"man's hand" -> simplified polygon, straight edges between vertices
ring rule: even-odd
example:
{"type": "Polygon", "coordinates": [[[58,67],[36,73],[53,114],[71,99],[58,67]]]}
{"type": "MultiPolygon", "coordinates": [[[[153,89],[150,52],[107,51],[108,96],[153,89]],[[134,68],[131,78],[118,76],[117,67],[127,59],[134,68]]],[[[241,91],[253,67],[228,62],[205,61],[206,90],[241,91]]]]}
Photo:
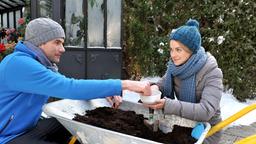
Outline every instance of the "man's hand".
{"type": "Polygon", "coordinates": [[[120,96],[109,96],[111,97],[106,97],[107,100],[113,108],[118,108],[122,102],[122,97],[120,96]]]}
{"type": "Polygon", "coordinates": [[[138,93],[142,93],[142,95],[151,95],[151,92],[150,83],[145,81],[141,82],[143,81],[137,81],[127,80],[123,80],[122,83],[122,89],[124,90],[128,90],[133,91],[138,93]]]}

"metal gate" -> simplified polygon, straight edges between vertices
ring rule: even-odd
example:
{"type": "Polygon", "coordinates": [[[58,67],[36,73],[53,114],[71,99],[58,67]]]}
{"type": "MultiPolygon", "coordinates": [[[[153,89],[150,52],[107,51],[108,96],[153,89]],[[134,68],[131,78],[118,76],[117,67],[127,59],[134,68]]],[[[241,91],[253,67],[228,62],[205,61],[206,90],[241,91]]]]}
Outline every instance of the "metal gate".
{"type": "Polygon", "coordinates": [[[58,64],[60,72],[69,77],[79,78],[96,79],[121,78],[122,64],[122,29],[121,31],[122,23],[122,0],[51,0],[31,0],[31,18],[42,17],[49,17],[60,23],[66,31],[65,47],[66,51],[63,55],[59,64],[58,64]]]}

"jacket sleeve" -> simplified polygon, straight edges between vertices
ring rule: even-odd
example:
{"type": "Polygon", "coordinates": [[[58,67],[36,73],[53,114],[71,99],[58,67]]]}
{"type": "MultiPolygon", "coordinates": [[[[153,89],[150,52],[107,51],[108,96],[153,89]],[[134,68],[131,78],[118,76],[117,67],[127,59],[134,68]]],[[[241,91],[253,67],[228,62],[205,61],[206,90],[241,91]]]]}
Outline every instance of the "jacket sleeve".
{"type": "Polygon", "coordinates": [[[106,97],[107,96],[120,95],[122,90],[121,87],[121,80],[79,80],[71,78],[68,78],[58,73],[53,72],[45,67],[35,60],[29,57],[25,56],[18,56],[11,58],[7,65],[4,72],[6,84],[11,90],[24,92],[25,93],[31,93],[50,96],[61,98],[76,99],[89,99],[106,97]]]}
{"type": "Polygon", "coordinates": [[[155,84],[159,87],[159,89],[162,93],[164,89],[164,84],[166,77],[166,72],[165,75],[161,78],[159,79],[161,80],[157,80],[159,81],[155,84]]]}
{"type": "Polygon", "coordinates": [[[219,106],[223,89],[222,79],[223,77],[222,72],[218,67],[210,72],[204,77],[205,79],[204,88],[203,86],[201,98],[199,103],[192,103],[175,100],[167,99],[165,104],[164,111],[167,114],[173,114],[189,119],[197,121],[209,121],[215,114],[215,113],[219,108],[219,106]]]}

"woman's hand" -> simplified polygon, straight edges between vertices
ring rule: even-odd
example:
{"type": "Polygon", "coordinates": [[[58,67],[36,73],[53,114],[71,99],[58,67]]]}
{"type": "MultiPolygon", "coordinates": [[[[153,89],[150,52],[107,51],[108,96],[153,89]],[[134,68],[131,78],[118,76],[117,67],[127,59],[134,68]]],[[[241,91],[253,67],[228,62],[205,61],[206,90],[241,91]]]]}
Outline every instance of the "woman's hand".
{"type": "Polygon", "coordinates": [[[163,109],[165,104],[166,99],[164,98],[162,99],[161,99],[153,104],[142,104],[146,107],[148,107],[156,110],[159,109],[163,109]]]}
{"type": "Polygon", "coordinates": [[[159,87],[156,85],[151,85],[151,90],[159,90],[159,87]]]}

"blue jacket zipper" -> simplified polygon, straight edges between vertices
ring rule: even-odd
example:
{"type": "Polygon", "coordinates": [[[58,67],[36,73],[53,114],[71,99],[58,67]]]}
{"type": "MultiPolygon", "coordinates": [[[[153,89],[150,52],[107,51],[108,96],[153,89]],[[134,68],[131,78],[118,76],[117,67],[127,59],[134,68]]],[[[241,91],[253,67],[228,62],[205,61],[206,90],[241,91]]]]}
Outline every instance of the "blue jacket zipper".
{"type": "Polygon", "coordinates": [[[14,115],[11,115],[9,119],[2,129],[0,130],[0,134],[4,131],[13,119],[14,117],[14,115]]]}

